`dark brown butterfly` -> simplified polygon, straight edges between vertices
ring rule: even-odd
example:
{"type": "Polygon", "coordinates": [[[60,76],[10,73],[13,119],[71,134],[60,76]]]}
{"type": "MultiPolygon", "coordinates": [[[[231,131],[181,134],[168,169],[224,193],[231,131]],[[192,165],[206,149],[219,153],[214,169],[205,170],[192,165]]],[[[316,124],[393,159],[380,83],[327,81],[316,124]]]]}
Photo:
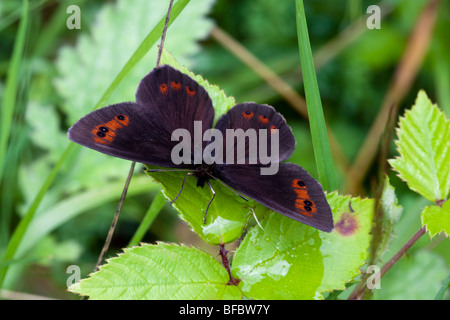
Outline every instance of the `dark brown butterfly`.
{"type": "Polygon", "coordinates": [[[219,150],[225,158],[230,146],[239,149],[239,136],[227,136],[228,129],[245,134],[250,129],[263,134],[256,137],[257,152],[261,141],[267,141],[270,150],[271,137],[275,132],[278,136],[277,174],[261,175],[261,169],[267,167],[261,160],[252,158],[252,143],[247,143],[239,154],[244,164],[237,163],[238,151],[231,157],[234,162],[224,161],[202,162],[196,161],[195,151],[205,151],[215,140],[197,142],[193,140],[185,144],[186,150],[192,150],[188,157],[193,161],[175,164],[173,160],[173,149],[180,146],[180,141],[172,139],[172,134],[176,129],[181,129],[193,136],[197,134],[203,136],[213,127],[214,111],[211,100],[205,89],[190,77],[169,66],[165,65],[153,70],[143,78],[137,90],[136,101],[116,104],[94,111],[78,121],[68,131],[69,139],[82,145],[112,156],[134,161],[168,168],[188,170],[198,179],[197,184],[200,188],[209,183],[209,179],[218,179],[238,192],[288,217],[323,231],[330,232],[333,228],[332,213],[320,184],[301,167],[291,163],[281,163],[293,153],[296,144],[292,131],[281,114],[277,113],[272,106],[249,103],[238,104],[220,117],[215,126],[216,133],[221,133],[223,137],[222,149],[216,149],[211,154],[215,156],[219,150]],[[201,128],[195,126],[201,122],[201,128]]]}

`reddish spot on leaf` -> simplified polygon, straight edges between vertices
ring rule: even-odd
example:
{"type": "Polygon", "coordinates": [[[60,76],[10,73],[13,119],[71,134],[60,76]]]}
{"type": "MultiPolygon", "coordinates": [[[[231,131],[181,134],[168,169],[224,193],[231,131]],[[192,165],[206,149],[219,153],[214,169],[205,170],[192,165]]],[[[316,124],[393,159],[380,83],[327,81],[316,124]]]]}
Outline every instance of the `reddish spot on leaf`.
{"type": "Polygon", "coordinates": [[[346,236],[350,236],[354,234],[358,228],[358,221],[354,215],[350,213],[346,212],[344,212],[341,217],[339,221],[335,224],[335,230],[337,230],[341,235],[346,236]]]}

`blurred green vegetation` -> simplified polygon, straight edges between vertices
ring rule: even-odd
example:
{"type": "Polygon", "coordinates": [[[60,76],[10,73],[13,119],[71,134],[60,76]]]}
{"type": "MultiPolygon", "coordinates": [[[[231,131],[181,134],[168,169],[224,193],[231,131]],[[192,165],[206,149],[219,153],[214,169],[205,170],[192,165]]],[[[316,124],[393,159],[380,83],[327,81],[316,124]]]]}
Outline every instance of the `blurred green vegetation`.
{"type": "MultiPolygon", "coordinates": [[[[130,56],[167,9],[168,1],[103,1],[56,1],[30,0],[28,21],[18,70],[17,92],[14,105],[2,105],[2,118],[8,109],[13,112],[0,187],[0,257],[4,253],[15,228],[30,206],[51,170],[69,144],[65,133],[72,123],[91,110],[130,56]],[[66,28],[67,7],[76,3],[81,9],[81,30],[66,28]]],[[[301,165],[315,176],[315,164],[307,122],[285,98],[217,38],[215,28],[222,29],[303,97],[296,29],[294,1],[253,0],[192,0],[168,32],[165,48],[179,61],[221,88],[238,102],[253,101],[272,105],[285,116],[297,139],[297,148],[290,161],[301,165]]],[[[334,1],[304,0],[312,49],[315,54],[318,80],[325,117],[348,163],[353,163],[389,91],[416,24],[429,1],[387,0],[380,3],[384,17],[379,30],[368,30],[358,19],[367,17],[365,10],[373,2],[358,0],[334,1]]],[[[77,146],[69,155],[52,186],[47,192],[9,270],[5,289],[55,298],[74,299],[74,295],[66,293],[67,265],[79,265],[84,277],[92,271],[112,220],[130,164],[77,146]]],[[[382,280],[382,290],[376,293],[375,298],[433,298],[450,269],[450,241],[441,235],[431,239],[426,234],[411,248],[412,259],[404,258],[382,280]],[[402,283],[422,280],[422,272],[430,275],[419,285],[401,287],[402,283]]],[[[447,38],[450,25],[450,2],[441,1],[424,57],[405,95],[399,99],[398,116],[413,105],[419,89],[424,89],[432,101],[436,103],[450,116],[450,43],[447,38]]],[[[108,255],[112,256],[128,244],[159,188],[140,172],[144,166],[138,166],[108,255]]],[[[0,7],[0,100],[11,91],[6,86],[22,14],[22,0],[1,0],[0,7]]],[[[402,217],[394,229],[395,237],[385,257],[386,262],[420,227],[420,211],[428,202],[410,191],[400,179],[389,170],[390,180],[404,209],[402,217]]],[[[192,244],[209,253],[217,249],[203,244],[178,218],[175,211],[166,205],[144,237],[145,243],[160,240],[192,244]]],[[[127,76],[107,103],[133,100],[138,81],[155,66],[156,47],[127,76]]],[[[357,192],[364,196],[374,197],[374,184],[383,165],[375,161],[368,169],[357,192]]],[[[339,170],[340,191],[345,194],[348,176],[339,170]]],[[[388,158],[396,156],[392,138],[388,158]]]]}

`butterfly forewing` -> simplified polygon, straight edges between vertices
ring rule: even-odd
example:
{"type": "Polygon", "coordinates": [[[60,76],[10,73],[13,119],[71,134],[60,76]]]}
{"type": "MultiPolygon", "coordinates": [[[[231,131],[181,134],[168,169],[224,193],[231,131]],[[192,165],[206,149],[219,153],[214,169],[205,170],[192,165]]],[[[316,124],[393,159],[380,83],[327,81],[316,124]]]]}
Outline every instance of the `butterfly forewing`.
{"type": "Polygon", "coordinates": [[[167,65],[155,69],[142,79],[138,87],[136,98],[137,102],[147,108],[154,118],[158,119],[164,129],[170,134],[177,129],[185,129],[189,131],[193,141],[194,129],[194,121],[200,121],[202,126],[202,137],[205,130],[212,128],[214,116],[214,111],[211,100],[206,90],[195,81],[187,75],[167,65]]]}
{"type": "Polygon", "coordinates": [[[159,124],[144,107],[138,104],[129,102],[112,105],[92,112],[78,121],[69,129],[68,134],[69,139],[77,143],[103,153],[128,160],[164,166],[174,166],[170,160],[170,154],[171,150],[170,141],[164,131],[159,124]]]}
{"type": "Polygon", "coordinates": [[[218,120],[215,128],[222,132],[223,140],[223,155],[229,155],[231,151],[234,153],[233,164],[261,164],[261,156],[274,156],[272,152],[277,153],[276,161],[279,162],[286,160],[294,151],[296,142],[291,129],[287,124],[283,116],[272,107],[267,105],[259,105],[255,103],[243,103],[235,106],[231,109],[218,120]],[[244,150],[242,153],[239,145],[240,141],[245,141],[244,150]],[[261,138],[265,138],[266,143],[260,144],[261,138]],[[278,148],[274,148],[272,141],[278,144],[278,148]],[[276,139],[272,140],[273,134],[277,134],[276,139]],[[239,158],[245,161],[238,162],[239,158]],[[266,150],[261,150],[261,146],[266,150]]]}
{"type": "Polygon", "coordinates": [[[129,160],[166,167],[192,167],[189,163],[175,164],[172,158],[172,149],[180,142],[176,140],[172,141],[172,133],[177,129],[186,129],[191,138],[191,152],[194,153],[194,122],[199,121],[202,126],[202,134],[206,130],[211,128],[214,116],[214,111],[211,100],[204,89],[188,76],[169,66],[165,65],[154,69],[141,81],[136,94],[137,103],[120,103],[97,110],[82,118],[69,130],[68,135],[71,140],[75,142],[103,153],[129,160]],[[127,120],[122,123],[117,116],[123,116],[127,120]]]}

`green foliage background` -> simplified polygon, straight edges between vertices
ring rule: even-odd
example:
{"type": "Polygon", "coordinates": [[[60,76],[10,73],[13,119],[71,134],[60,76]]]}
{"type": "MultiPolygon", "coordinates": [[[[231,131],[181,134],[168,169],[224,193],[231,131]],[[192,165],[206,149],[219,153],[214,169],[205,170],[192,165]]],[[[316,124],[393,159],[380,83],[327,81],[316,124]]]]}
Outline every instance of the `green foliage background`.
{"type": "MultiPolygon", "coordinates": [[[[9,140],[0,188],[0,257],[4,253],[19,220],[24,216],[51,170],[69,144],[66,134],[68,127],[92,109],[134,51],[167,10],[168,1],[127,1],[31,1],[27,25],[24,30],[23,50],[17,68],[17,94],[13,95],[7,81],[11,71],[13,49],[20,34],[19,22],[23,17],[21,1],[5,0],[0,3],[0,97],[14,96],[16,103],[2,104],[2,120],[6,119],[8,110],[12,112],[9,140]],[[81,30],[69,30],[66,26],[68,4],[79,4],[82,16],[81,30]]],[[[169,30],[165,47],[177,61],[217,85],[238,102],[251,101],[270,104],[283,114],[293,129],[297,142],[296,151],[289,161],[297,163],[317,177],[308,123],[284,98],[212,36],[211,31],[217,26],[228,33],[303,96],[299,63],[294,1],[252,0],[234,1],[192,0],[169,30]]],[[[380,108],[418,17],[428,1],[391,0],[382,2],[391,9],[379,30],[363,29],[353,42],[345,43],[338,35],[366,12],[369,1],[312,1],[304,0],[312,49],[316,56],[317,75],[325,117],[349,162],[353,162],[380,108]],[[342,48],[333,47],[326,52],[332,58],[323,60],[323,48],[334,39],[344,44],[342,48]]],[[[130,163],[76,146],[68,155],[52,186],[46,193],[9,269],[4,289],[56,298],[77,299],[74,294],[66,292],[67,265],[79,265],[84,278],[92,271],[114,214],[130,163]]],[[[375,299],[432,299],[450,270],[450,242],[443,234],[423,237],[412,247],[409,255],[393,267],[382,281],[382,289],[373,291],[375,299]]],[[[449,3],[442,0],[428,50],[410,89],[399,105],[400,116],[414,104],[420,89],[450,117],[449,78],[450,62],[448,32],[450,26],[449,3]]],[[[390,182],[403,209],[401,217],[393,219],[382,260],[387,261],[420,227],[421,222],[436,206],[413,191],[390,169],[390,182]],[[422,208],[431,208],[421,216],[422,208]]],[[[126,247],[160,187],[140,171],[144,167],[138,164],[108,256],[112,257],[126,247]]],[[[218,248],[207,244],[194,234],[173,208],[165,205],[142,240],[148,243],[161,241],[187,244],[216,256],[218,248]]],[[[133,100],[138,81],[155,66],[157,47],[153,48],[127,75],[105,104],[133,100]]],[[[374,198],[373,180],[377,179],[381,164],[375,163],[364,178],[361,195],[374,198]]],[[[345,177],[337,170],[339,190],[345,192],[345,177]]],[[[393,158],[399,154],[392,140],[387,158],[393,158]]],[[[240,250],[257,250],[244,241],[240,250]]],[[[252,236],[255,240],[259,231],[255,227],[252,236]]],[[[221,279],[226,276],[219,270],[216,276],[221,279]]],[[[239,276],[247,271],[236,269],[239,276]]]]}

